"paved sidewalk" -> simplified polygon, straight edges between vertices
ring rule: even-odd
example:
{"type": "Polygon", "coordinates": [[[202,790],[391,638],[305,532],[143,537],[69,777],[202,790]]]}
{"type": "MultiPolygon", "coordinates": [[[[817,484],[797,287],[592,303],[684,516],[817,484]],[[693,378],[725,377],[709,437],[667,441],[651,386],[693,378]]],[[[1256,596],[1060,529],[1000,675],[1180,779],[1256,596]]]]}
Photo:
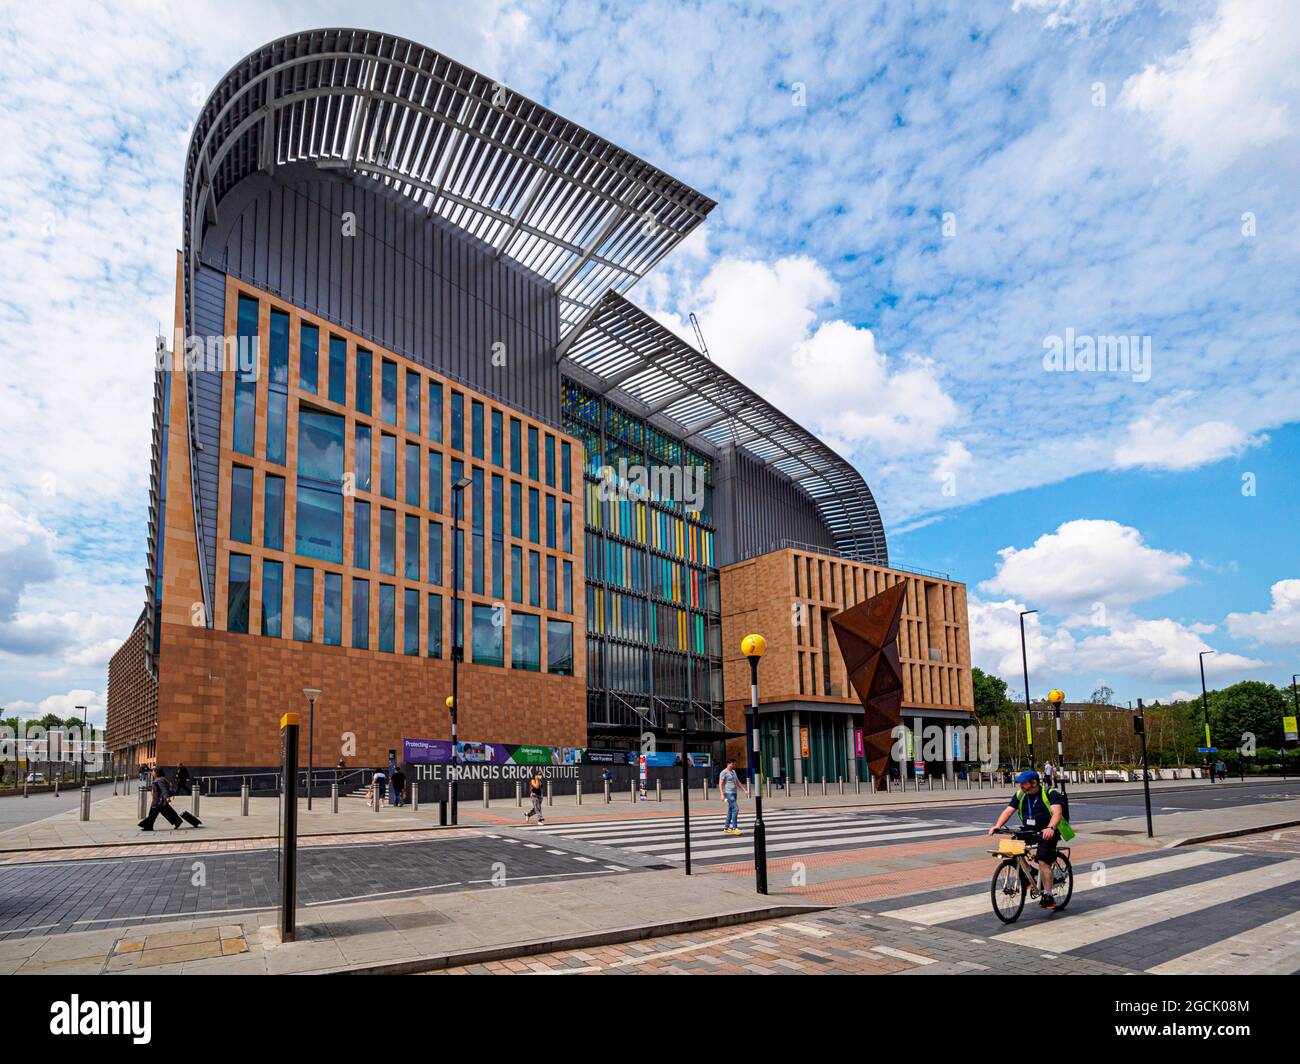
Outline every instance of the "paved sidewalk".
{"type": "MultiPolygon", "coordinates": [[[[249,816],[241,816],[239,797],[202,797],[199,816],[204,827],[173,829],[160,818],[151,834],[139,830],[137,796],[108,796],[92,803],[90,822],[80,822],[76,806],[42,820],[0,831],[0,853],[51,848],[138,845],[150,847],[181,842],[277,838],[279,802],[275,797],[251,798],[249,816]]],[[[332,814],[330,798],[313,798],[313,810],[308,812],[305,797],[298,800],[300,836],[383,831],[429,830],[438,828],[438,805],[423,805],[417,813],[408,807],[395,808],[385,805],[376,813],[361,798],[340,798],[340,813],[332,814]]],[[[178,812],[192,809],[190,797],[177,797],[172,804],[178,812]]]]}
{"type": "Polygon", "coordinates": [[[775,917],[786,919],[817,911],[822,907],[757,896],[749,885],[717,877],[686,877],[674,870],[594,879],[503,887],[433,895],[300,907],[296,942],[281,943],[275,909],[237,915],[215,913],[189,919],[148,923],[133,927],[0,941],[0,974],[266,974],[354,972],[400,974],[560,950],[588,948],[775,917]]]}

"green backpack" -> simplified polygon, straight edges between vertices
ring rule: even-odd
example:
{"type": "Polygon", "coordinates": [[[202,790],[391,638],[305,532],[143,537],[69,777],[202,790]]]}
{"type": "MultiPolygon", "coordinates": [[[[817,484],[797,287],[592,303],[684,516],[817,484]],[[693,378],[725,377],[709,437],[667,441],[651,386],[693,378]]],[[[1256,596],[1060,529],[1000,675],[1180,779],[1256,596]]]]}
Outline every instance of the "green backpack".
{"type": "MultiPolygon", "coordinates": [[[[1068,802],[1063,793],[1053,788],[1043,788],[1043,797],[1049,808],[1053,804],[1060,804],[1062,808],[1062,817],[1057,828],[1061,841],[1069,843],[1077,834],[1068,823],[1068,802]],[[1054,803],[1053,796],[1057,796],[1054,803]]],[[[1025,791],[1018,791],[1017,796],[1017,810],[1023,823],[1025,819],[1023,807],[1025,796],[1025,791]]]]}

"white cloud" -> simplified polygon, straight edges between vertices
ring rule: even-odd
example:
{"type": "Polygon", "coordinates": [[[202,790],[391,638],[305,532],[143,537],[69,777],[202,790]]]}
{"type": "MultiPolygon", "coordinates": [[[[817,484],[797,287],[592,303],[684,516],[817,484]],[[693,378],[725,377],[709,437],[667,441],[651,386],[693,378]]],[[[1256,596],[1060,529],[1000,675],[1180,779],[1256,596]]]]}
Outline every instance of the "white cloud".
{"type": "MultiPolygon", "coordinates": [[[[806,255],[767,261],[723,257],[677,305],[696,310],[713,359],[781,409],[848,455],[870,447],[891,453],[928,452],[936,448],[939,433],[957,419],[957,406],[944,389],[933,363],[920,357],[893,358],[878,350],[873,332],[840,319],[818,320],[822,312],[840,298],[840,289],[825,268],[806,255]]],[[[660,313],[661,319],[694,343],[693,331],[679,318],[660,313]]]]}
{"type": "Polygon", "coordinates": [[[1152,63],[1125,82],[1118,106],[1151,119],[1168,152],[1183,153],[1195,169],[1213,174],[1252,150],[1272,146],[1296,136],[1296,117],[1292,110],[1300,90],[1300,66],[1296,52],[1296,9],[1291,0],[1222,0],[1215,15],[1192,29],[1187,46],[1158,63],[1152,63]]]}
{"type": "Polygon", "coordinates": [[[1112,461],[1116,468],[1123,469],[1138,467],[1175,471],[1184,471],[1241,454],[1267,440],[1266,435],[1250,435],[1231,422],[1216,419],[1194,422],[1194,415],[1189,408],[1191,395],[1181,393],[1156,402],[1149,411],[1130,422],[1122,442],[1115,448],[1112,461]]]}
{"type": "Polygon", "coordinates": [[[1064,615],[1102,603],[1112,612],[1139,601],[1172,591],[1187,583],[1185,571],[1192,561],[1190,555],[1160,550],[1145,545],[1138,529],[1110,520],[1075,520],[1062,523],[1055,532],[1041,535],[1032,546],[1021,549],[1011,546],[999,550],[1000,561],[995,575],[979,585],[980,590],[1027,600],[1052,613],[1064,615]]]}
{"type": "Polygon", "coordinates": [[[1268,611],[1245,613],[1236,612],[1227,614],[1226,623],[1232,635],[1260,645],[1300,648],[1300,579],[1291,578],[1275,582],[1271,588],[1271,606],[1268,611]]]}
{"type": "Polygon", "coordinates": [[[1050,29],[1069,28],[1086,35],[1094,29],[1107,28],[1131,12],[1136,5],[1136,0],[1014,0],[1012,10],[1016,12],[1027,10],[1045,14],[1043,25],[1050,29]]]}
{"type": "Polygon", "coordinates": [[[20,700],[14,701],[3,707],[7,715],[16,715],[27,720],[38,720],[51,713],[63,719],[75,716],[98,727],[106,726],[105,692],[87,689],[76,689],[63,694],[50,695],[35,703],[20,700]]]}
{"type": "MultiPolygon", "coordinates": [[[[1112,611],[1101,629],[1082,630],[1078,622],[1053,624],[1036,616],[1025,617],[1025,648],[1031,679],[1031,697],[1037,698],[1052,685],[1067,686],[1067,677],[1080,686],[1080,699],[1092,692],[1080,678],[1103,673],[1128,677],[1139,684],[1181,682],[1199,679],[1199,652],[1215,649],[1201,637],[1215,630],[1212,625],[1186,624],[1170,618],[1144,619],[1122,611],[1112,611]]],[[[1017,600],[988,601],[972,594],[967,604],[973,664],[1007,681],[1012,699],[1024,698],[1019,613],[1025,606],[1017,600]]],[[[1244,678],[1266,663],[1223,650],[1205,658],[1206,676],[1232,680],[1244,678]]]]}

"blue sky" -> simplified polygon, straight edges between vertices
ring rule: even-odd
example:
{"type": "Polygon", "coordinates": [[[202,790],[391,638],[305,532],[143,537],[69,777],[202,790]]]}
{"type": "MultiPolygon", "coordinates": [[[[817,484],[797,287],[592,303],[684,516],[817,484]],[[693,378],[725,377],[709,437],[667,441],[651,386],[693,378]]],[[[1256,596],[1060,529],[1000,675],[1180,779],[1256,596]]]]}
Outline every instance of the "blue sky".
{"type": "Polygon", "coordinates": [[[0,16],[4,188],[0,233],[12,277],[0,310],[9,345],[1,388],[7,442],[0,464],[0,704],[30,714],[88,704],[101,720],[106,662],[142,606],[151,338],[171,318],[184,149],[195,114],[220,75],[251,49],[281,34],[322,25],[354,25],[401,34],[446,52],[647,158],[720,202],[710,221],[630,295],[674,329],[696,311],[714,357],[852,458],[878,494],[896,560],[950,571],[970,586],[974,661],[1018,683],[1018,609],[1043,610],[1031,639],[1032,687],[1085,695],[1104,680],[1122,699],[1194,690],[1197,652],[1206,648],[1212,684],[1256,676],[1282,682],[1300,667],[1297,288],[1300,262],[1300,55],[1288,0],[977,0],[947,3],[672,4],[517,3],[469,4],[242,3],[10,5],[0,16]],[[1051,369],[1052,346],[1105,347],[1110,337],[1135,337],[1128,372],[1051,369]]]}

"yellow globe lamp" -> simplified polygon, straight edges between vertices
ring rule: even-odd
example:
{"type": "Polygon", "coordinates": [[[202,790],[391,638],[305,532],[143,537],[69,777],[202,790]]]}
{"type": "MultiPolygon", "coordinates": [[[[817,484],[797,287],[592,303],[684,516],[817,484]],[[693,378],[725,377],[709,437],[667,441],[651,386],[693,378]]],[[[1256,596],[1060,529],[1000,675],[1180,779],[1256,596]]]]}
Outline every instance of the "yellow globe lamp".
{"type": "Polygon", "coordinates": [[[751,660],[760,658],[765,654],[767,647],[766,641],[762,635],[751,633],[743,638],[741,645],[742,654],[751,660]]]}
{"type": "Polygon", "coordinates": [[[451,710],[455,704],[455,700],[453,696],[450,695],[445,698],[445,705],[448,710],[451,710]]]}
{"type": "Polygon", "coordinates": [[[1053,689],[1048,694],[1049,701],[1055,706],[1063,702],[1065,695],[1063,691],[1059,689],[1053,689]]]}

